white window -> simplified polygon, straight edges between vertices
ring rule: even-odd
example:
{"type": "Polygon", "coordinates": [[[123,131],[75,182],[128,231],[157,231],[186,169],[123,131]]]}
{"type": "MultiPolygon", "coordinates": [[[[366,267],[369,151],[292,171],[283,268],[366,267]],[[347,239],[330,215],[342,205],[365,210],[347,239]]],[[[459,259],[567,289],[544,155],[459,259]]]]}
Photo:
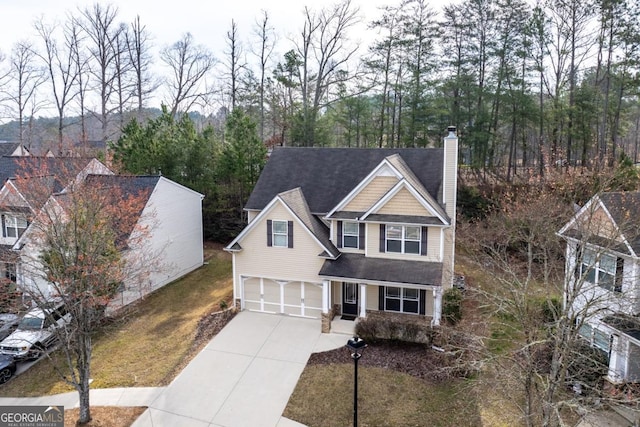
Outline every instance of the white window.
{"type": "Polygon", "coordinates": [[[417,226],[386,225],[386,252],[416,254],[421,254],[421,227],[417,226]]]}
{"type": "Polygon", "coordinates": [[[420,310],[420,293],[418,289],[391,287],[385,287],[385,310],[406,313],[419,314],[420,310]]]}
{"type": "Polygon", "coordinates": [[[282,221],[274,220],[272,223],[273,246],[278,247],[288,247],[288,235],[287,230],[288,228],[287,221],[282,221]]]}
{"type": "Polygon", "coordinates": [[[28,224],[26,219],[17,217],[10,215],[4,215],[4,236],[6,237],[19,238],[23,233],[26,229],[28,224]]]}
{"type": "Polygon", "coordinates": [[[585,249],[582,260],[581,273],[587,282],[595,284],[605,289],[620,292],[622,291],[622,259],[608,254],[599,254],[590,249],[585,249]]]}
{"type": "Polygon", "coordinates": [[[350,222],[346,221],[341,225],[343,226],[342,235],[343,240],[342,245],[345,248],[359,248],[359,224],[356,222],[350,222]]]}

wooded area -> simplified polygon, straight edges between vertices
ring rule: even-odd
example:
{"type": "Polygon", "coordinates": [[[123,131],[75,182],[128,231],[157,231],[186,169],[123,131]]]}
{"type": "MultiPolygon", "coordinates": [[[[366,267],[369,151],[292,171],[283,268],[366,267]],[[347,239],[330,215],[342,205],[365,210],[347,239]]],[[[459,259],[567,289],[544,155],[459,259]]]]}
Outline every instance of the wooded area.
{"type": "Polygon", "coordinates": [[[173,115],[199,111],[197,128],[212,124],[222,140],[222,123],[230,111],[240,108],[255,121],[261,139],[271,145],[379,147],[409,147],[436,144],[447,125],[456,125],[462,140],[464,162],[476,168],[501,168],[507,179],[527,167],[541,172],[546,164],[593,165],[596,161],[617,160],[622,153],[637,161],[640,114],[638,110],[638,1],[629,0],[563,0],[528,2],[521,0],[466,0],[446,5],[441,12],[431,8],[426,0],[406,0],[381,8],[379,18],[367,24],[378,34],[369,46],[355,45],[355,27],[361,16],[348,0],[323,9],[305,8],[293,37],[287,40],[272,24],[268,11],[257,15],[254,28],[240,28],[233,20],[224,35],[226,50],[215,53],[188,34],[155,54],[142,16],[129,23],[120,22],[117,8],[99,2],[88,8],[69,11],[67,21],[57,24],[40,20],[35,25],[39,38],[15,42],[13,50],[0,57],[0,110],[3,121],[14,120],[15,138],[29,145],[43,140],[59,151],[72,139],[116,140],[129,118],[143,119],[161,101],[173,115]],[[46,111],[57,115],[56,131],[36,132],[33,120],[46,111]]]}

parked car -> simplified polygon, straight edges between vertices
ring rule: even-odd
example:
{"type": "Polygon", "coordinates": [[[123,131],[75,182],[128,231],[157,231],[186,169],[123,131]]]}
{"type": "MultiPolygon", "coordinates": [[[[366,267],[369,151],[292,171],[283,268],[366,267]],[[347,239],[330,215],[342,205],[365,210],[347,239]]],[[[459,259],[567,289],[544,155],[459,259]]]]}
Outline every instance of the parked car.
{"type": "Polygon", "coordinates": [[[3,340],[15,330],[20,321],[20,317],[16,314],[8,313],[0,313],[0,340],[3,340]]]}
{"type": "Polygon", "coordinates": [[[16,330],[0,342],[0,354],[10,356],[17,360],[27,360],[36,359],[42,355],[46,349],[54,343],[57,338],[56,331],[70,322],[70,315],[67,311],[65,306],[60,302],[55,303],[51,303],[49,307],[42,308],[40,307],[34,308],[27,312],[18,325],[16,330]]]}
{"type": "Polygon", "coordinates": [[[16,363],[12,356],[0,355],[0,384],[4,384],[11,378],[12,378],[16,371],[16,363]]]}

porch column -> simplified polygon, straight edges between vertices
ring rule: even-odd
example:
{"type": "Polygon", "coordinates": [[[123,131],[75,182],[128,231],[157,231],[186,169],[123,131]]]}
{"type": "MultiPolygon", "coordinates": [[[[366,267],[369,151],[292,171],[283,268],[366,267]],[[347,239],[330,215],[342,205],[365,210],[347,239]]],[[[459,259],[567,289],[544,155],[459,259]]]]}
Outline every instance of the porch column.
{"type": "Polygon", "coordinates": [[[290,283],[287,281],[277,281],[280,287],[280,313],[285,313],[285,307],[284,294],[285,296],[284,288],[287,283],[290,283]]]}
{"type": "Polygon", "coordinates": [[[621,383],[624,377],[624,373],[622,369],[624,360],[624,356],[627,352],[627,345],[623,345],[623,342],[618,334],[612,334],[610,340],[610,355],[608,373],[607,378],[614,383],[621,383]]]}
{"type": "Polygon", "coordinates": [[[240,287],[239,291],[240,295],[239,297],[240,303],[240,310],[244,310],[245,308],[245,294],[244,296],[245,282],[246,278],[244,276],[240,276],[240,287]]]}
{"type": "Polygon", "coordinates": [[[442,309],[442,287],[438,287],[433,289],[434,307],[432,325],[439,326],[441,317],[442,309]]]}
{"type": "Polygon", "coordinates": [[[328,280],[323,280],[322,285],[322,313],[328,313],[329,311],[329,301],[331,300],[330,291],[331,286],[330,285],[331,282],[328,280]]]}
{"type": "Polygon", "coordinates": [[[367,295],[366,294],[367,285],[365,283],[361,283],[359,284],[360,288],[360,296],[359,294],[360,302],[359,313],[359,317],[364,318],[366,318],[367,295]]]}

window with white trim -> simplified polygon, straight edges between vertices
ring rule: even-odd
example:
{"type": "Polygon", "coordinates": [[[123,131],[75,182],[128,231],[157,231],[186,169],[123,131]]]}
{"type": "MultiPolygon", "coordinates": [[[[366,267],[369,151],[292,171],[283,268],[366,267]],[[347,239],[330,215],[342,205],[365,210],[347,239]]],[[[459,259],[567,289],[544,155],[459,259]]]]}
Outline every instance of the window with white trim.
{"type": "Polygon", "coordinates": [[[28,225],[27,220],[23,218],[18,217],[11,215],[4,215],[4,227],[3,231],[4,233],[4,237],[19,238],[23,234],[26,229],[28,225]]]}
{"type": "Polygon", "coordinates": [[[405,313],[419,314],[420,310],[420,293],[418,289],[391,287],[385,287],[385,310],[405,313]]]}
{"type": "Polygon", "coordinates": [[[288,225],[287,221],[273,220],[272,225],[273,246],[276,247],[284,247],[284,248],[288,247],[288,225]]]}
{"type": "Polygon", "coordinates": [[[344,221],[342,224],[342,247],[347,248],[359,248],[359,224],[356,222],[344,221]]]}
{"type": "Polygon", "coordinates": [[[599,254],[591,249],[585,249],[582,258],[581,273],[587,282],[595,284],[605,289],[616,292],[622,292],[622,281],[623,259],[615,256],[603,253],[599,254]]]}
{"type": "Polygon", "coordinates": [[[578,334],[588,342],[590,346],[600,350],[610,356],[612,337],[611,335],[587,323],[583,323],[578,330],[578,334]]]}
{"type": "Polygon", "coordinates": [[[386,227],[386,252],[413,254],[421,254],[421,233],[422,231],[420,226],[405,226],[388,224],[386,227]]]}
{"type": "Polygon", "coordinates": [[[10,281],[11,282],[16,283],[17,278],[16,269],[16,264],[14,263],[10,263],[4,262],[6,263],[2,263],[2,267],[4,274],[4,278],[10,281]]]}

